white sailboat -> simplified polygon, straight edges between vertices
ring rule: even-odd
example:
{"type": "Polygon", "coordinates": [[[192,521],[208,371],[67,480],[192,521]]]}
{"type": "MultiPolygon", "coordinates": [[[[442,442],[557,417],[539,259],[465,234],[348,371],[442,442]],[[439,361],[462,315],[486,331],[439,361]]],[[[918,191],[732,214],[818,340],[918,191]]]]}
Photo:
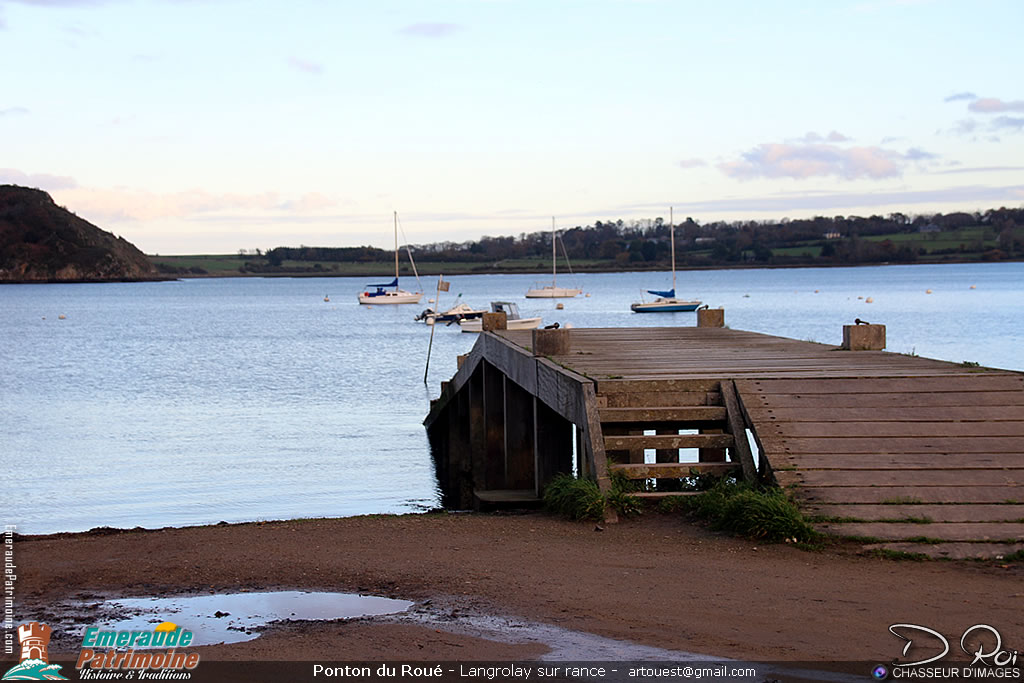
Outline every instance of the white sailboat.
{"type": "Polygon", "coordinates": [[[580,294],[582,290],[573,288],[563,288],[557,286],[557,272],[556,241],[555,220],[553,216],[552,221],[552,268],[553,278],[552,285],[528,290],[525,294],[526,298],[569,298],[574,297],[580,294]]]}
{"type": "MultiPolygon", "coordinates": [[[[422,297],[422,292],[409,292],[399,288],[398,233],[397,210],[394,214],[395,248],[395,277],[392,282],[384,284],[371,284],[367,286],[367,290],[360,293],[358,298],[360,304],[413,304],[418,303],[422,297]]],[[[410,251],[410,261],[413,259],[410,251]]]]}
{"type": "Polygon", "coordinates": [[[636,302],[631,305],[631,311],[644,313],[657,312],[685,312],[694,311],[701,305],[701,301],[677,299],[675,295],[676,279],[674,235],[674,222],[671,206],[670,209],[671,260],[672,266],[672,289],[667,291],[646,290],[659,298],[652,302],[636,302]]]}

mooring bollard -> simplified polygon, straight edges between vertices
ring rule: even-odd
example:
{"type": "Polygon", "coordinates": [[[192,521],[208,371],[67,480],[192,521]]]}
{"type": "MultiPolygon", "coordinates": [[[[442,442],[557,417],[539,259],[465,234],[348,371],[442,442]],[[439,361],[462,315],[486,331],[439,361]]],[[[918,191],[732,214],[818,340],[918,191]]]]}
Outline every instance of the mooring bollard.
{"type": "Polygon", "coordinates": [[[565,355],[569,352],[570,344],[570,329],[534,329],[532,332],[532,347],[534,356],[546,356],[565,355]]]}
{"type": "Polygon", "coordinates": [[[843,334],[842,349],[854,351],[865,350],[883,350],[886,345],[886,325],[862,323],[843,326],[843,334]]]}
{"type": "Polygon", "coordinates": [[[724,309],[719,308],[717,309],[701,309],[697,310],[697,327],[724,327],[724,309]]]}

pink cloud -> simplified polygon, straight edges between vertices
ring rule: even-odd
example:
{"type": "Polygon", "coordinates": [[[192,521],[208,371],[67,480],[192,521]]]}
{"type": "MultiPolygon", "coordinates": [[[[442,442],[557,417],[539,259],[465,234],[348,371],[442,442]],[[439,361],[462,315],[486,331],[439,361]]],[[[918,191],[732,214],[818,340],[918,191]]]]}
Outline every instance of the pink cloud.
{"type": "Polygon", "coordinates": [[[334,204],[331,200],[315,192],[293,198],[283,198],[274,192],[248,194],[226,193],[213,193],[200,190],[170,193],[160,193],[122,188],[108,189],[84,188],[75,187],[61,192],[59,201],[80,215],[100,224],[120,222],[151,221],[170,218],[191,220],[243,213],[250,213],[270,215],[284,213],[295,217],[316,213],[334,204]]]}
{"type": "Polygon", "coordinates": [[[968,109],[973,112],[982,113],[1017,112],[1024,112],[1024,100],[1010,101],[1004,101],[998,98],[981,98],[973,101],[968,105],[968,109]]]}
{"type": "Polygon", "coordinates": [[[697,158],[693,158],[689,159],[680,160],[677,164],[683,169],[698,167],[707,165],[704,160],[697,158]]]}
{"type": "Polygon", "coordinates": [[[817,176],[837,176],[845,179],[870,178],[877,179],[897,176],[902,173],[905,157],[900,153],[878,147],[854,147],[846,148],[833,144],[818,144],[764,143],[743,154],[741,159],[720,164],[719,168],[729,176],[740,179],[788,177],[798,179],[804,179],[817,176]]]}
{"type": "Polygon", "coordinates": [[[0,184],[11,184],[40,189],[48,191],[76,188],[78,183],[71,177],[42,173],[26,173],[17,169],[0,168],[0,184]]]}

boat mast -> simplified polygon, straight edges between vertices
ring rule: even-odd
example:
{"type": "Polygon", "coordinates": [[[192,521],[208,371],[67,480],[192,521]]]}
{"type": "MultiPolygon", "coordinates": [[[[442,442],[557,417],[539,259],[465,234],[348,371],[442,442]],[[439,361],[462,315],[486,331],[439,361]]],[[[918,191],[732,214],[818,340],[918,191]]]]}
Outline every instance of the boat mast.
{"type": "Polygon", "coordinates": [[[672,274],[673,280],[672,279],[673,287],[673,296],[675,296],[676,280],[675,250],[674,241],[674,231],[673,208],[670,206],[670,231],[671,253],[672,274]]]}
{"type": "Polygon", "coordinates": [[[394,211],[394,218],[395,260],[395,277],[397,282],[399,273],[398,256],[398,239],[397,216],[397,211],[394,211]]]}
{"type": "Polygon", "coordinates": [[[557,263],[555,242],[556,238],[555,223],[555,219],[556,218],[552,217],[552,257],[553,279],[553,283],[552,288],[554,289],[556,285],[556,263],[557,263]]]}

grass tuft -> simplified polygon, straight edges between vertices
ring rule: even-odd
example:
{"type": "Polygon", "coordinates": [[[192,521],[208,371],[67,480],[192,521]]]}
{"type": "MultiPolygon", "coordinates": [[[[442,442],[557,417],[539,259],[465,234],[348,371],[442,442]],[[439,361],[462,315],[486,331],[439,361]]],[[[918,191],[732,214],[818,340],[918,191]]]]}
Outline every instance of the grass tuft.
{"type": "Polygon", "coordinates": [[[723,480],[701,495],[689,498],[688,509],[696,516],[710,521],[712,528],[760,540],[774,542],[793,541],[807,543],[815,540],[819,535],[805,519],[797,507],[780,488],[761,489],[742,482],[731,483],[723,480]]]}
{"type": "Polygon", "coordinates": [[[567,474],[559,474],[544,488],[544,501],[547,508],[553,512],[563,515],[573,520],[590,520],[599,521],[603,519],[605,502],[596,483],[589,479],[579,479],[567,474]]]}

